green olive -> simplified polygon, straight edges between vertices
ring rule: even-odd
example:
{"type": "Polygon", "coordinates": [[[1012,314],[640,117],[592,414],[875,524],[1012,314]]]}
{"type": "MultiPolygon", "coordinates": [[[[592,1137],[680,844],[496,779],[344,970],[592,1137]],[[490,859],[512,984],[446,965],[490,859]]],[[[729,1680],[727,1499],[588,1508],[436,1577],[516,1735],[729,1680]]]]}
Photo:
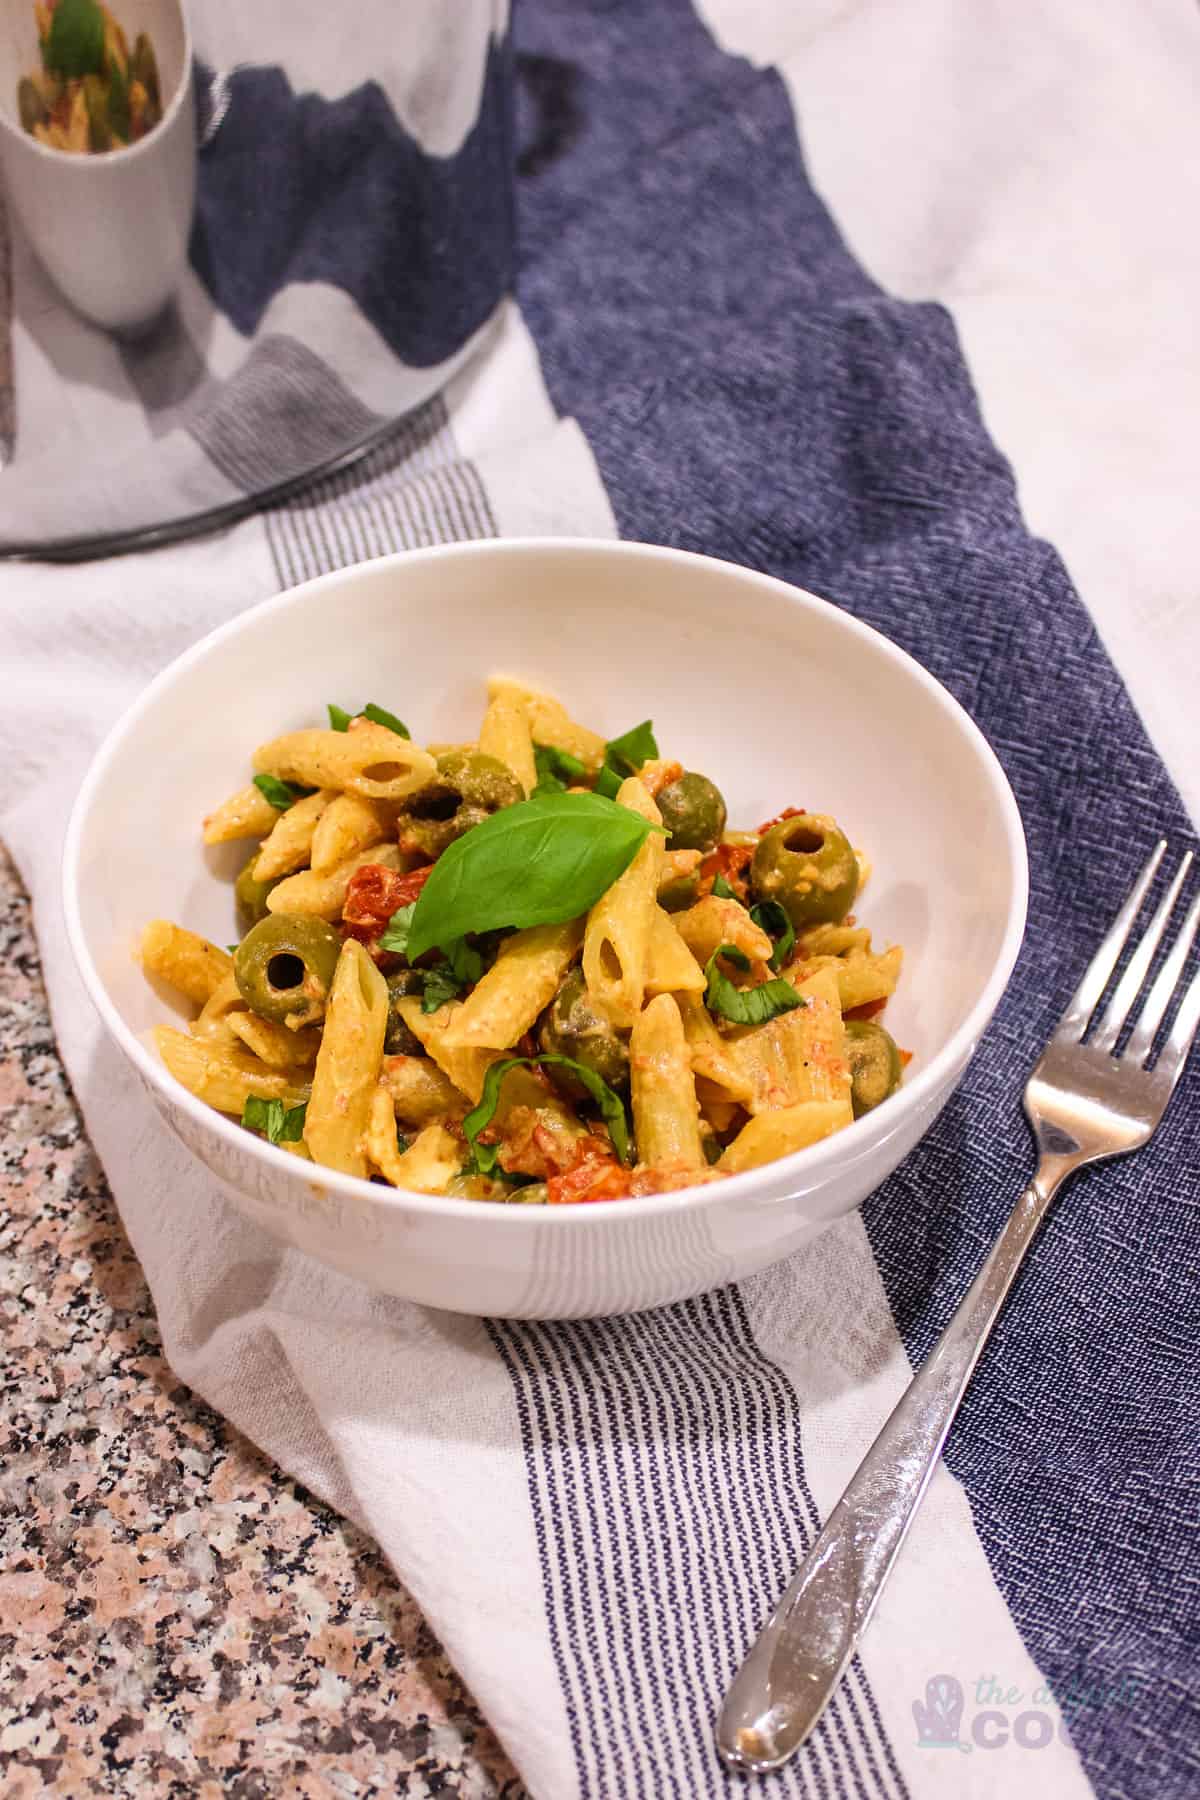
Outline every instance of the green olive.
{"type": "MultiPolygon", "coordinates": [[[[627,1089],[629,1081],[628,1050],[608,1020],[602,1016],[589,997],[581,969],[575,969],[567,976],[543,1017],[539,1033],[539,1042],[543,1053],[567,1056],[592,1071],[617,1092],[627,1089]]],[[[586,1089],[573,1072],[556,1065],[547,1065],[545,1072],[561,1092],[574,1099],[587,1099],[586,1089]]]]}
{"type": "Polygon", "coordinates": [[[503,1197],[511,1204],[548,1204],[548,1188],[546,1182],[532,1182],[508,1190],[503,1197]]]}
{"type": "Polygon", "coordinates": [[[256,850],[244,865],[237,878],[234,891],[238,926],[242,934],[246,933],[256,924],[267,916],[266,897],[282,877],[264,881],[256,880],[253,871],[259,854],[256,850]]]}
{"type": "Polygon", "coordinates": [[[727,814],[725,801],[717,787],[703,775],[689,771],[661,789],[656,797],[663,824],[668,830],[668,848],[711,851],[719,842],[725,829],[727,814]]]}
{"type": "Polygon", "coordinates": [[[525,793],[513,773],[498,759],[477,751],[450,751],[437,757],[437,776],[413,796],[398,821],[398,834],[402,847],[421,852],[435,859],[456,839],[494,813],[523,799],[525,793]]]}
{"type": "Polygon", "coordinates": [[[321,1020],[343,942],[334,926],[318,918],[272,913],[255,925],[242,941],[234,955],[234,974],[239,990],[248,1007],[266,1019],[295,1028],[321,1020]]]}
{"type": "Polygon", "coordinates": [[[32,136],[36,125],[48,123],[50,113],[34,83],[29,78],[22,78],[18,85],[18,110],[22,128],[32,136]]]}
{"type": "Polygon", "coordinates": [[[423,992],[424,978],[419,971],[406,967],[387,977],[389,1007],[384,1046],[385,1055],[424,1055],[423,1047],[404,1019],[397,1004],[402,998],[423,992]]]}
{"type": "Polygon", "coordinates": [[[676,877],[658,890],[658,903],[667,912],[683,911],[695,904],[699,897],[700,878],[697,871],[687,875],[676,877]]]}
{"type": "Polygon", "coordinates": [[[140,81],[147,95],[151,112],[157,117],[161,107],[160,85],[156,60],[149,37],[143,32],[138,34],[130,61],[130,78],[140,81]]]}
{"type": "Polygon", "coordinates": [[[889,1033],[875,1022],[866,1020],[847,1020],[845,1025],[847,1057],[851,1073],[853,1113],[856,1118],[873,1109],[897,1090],[901,1081],[902,1067],[898,1048],[889,1033]]]}
{"type": "Polygon", "coordinates": [[[854,850],[833,819],[824,815],[804,813],[774,824],[760,839],[751,864],[751,881],[756,901],[775,900],[783,906],[797,930],[816,923],[835,923],[843,919],[853,904],[858,887],[859,869],[854,850]]]}
{"type": "Polygon", "coordinates": [[[90,73],[83,78],[83,91],[89,126],[89,149],[93,154],[108,151],[112,146],[112,132],[109,115],[109,89],[102,77],[90,73]]]}

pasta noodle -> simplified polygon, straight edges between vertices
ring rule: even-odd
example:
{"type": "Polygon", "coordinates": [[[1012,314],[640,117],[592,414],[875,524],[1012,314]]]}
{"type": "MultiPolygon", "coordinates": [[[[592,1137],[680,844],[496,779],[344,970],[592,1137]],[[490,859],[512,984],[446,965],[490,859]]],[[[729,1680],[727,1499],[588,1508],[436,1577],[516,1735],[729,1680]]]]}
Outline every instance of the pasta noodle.
{"type": "MultiPolygon", "coordinates": [[[[590,909],[584,938],[583,969],[589,993],[617,1027],[633,1028],[643,1002],[652,921],[657,908],[657,892],[662,856],[662,837],[651,831],[626,870],[590,909]]],[[[631,777],[621,784],[616,800],[656,825],[662,821],[658,809],[638,779],[631,777]]]]}
{"type": "Polygon", "coordinates": [[[386,983],[367,953],[355,939],[347,939],[339,958],[316,1062],[303,1135],[314,1161],[349,1174],[366,1175],[366,1158],[364,1142],[372,1093],[376,1086],[382,1058],[388,1007],[386,983]]]}
{"type": "Polygon", "coordinates": [[[342,730],[313,726],[280,735],[251,753],[256,778],[203,819],[206,844],[253,840],[235,889],[243,939],[230,951],[162,918],[144,927],[139,952],[147,977],[169,983],[192,1008],[189,1030],[158,1027],[154,1038],[165,1067],[191,1093],[314,1166],[473,1203],[611,1201],[726,1179],[798,1151],[845,1127],[895,1092],[906,1059],[877,1018],[902,978],[902,947],[878,949],[852,908],[871,865],[828,816],[790,806],[756,831],[727,830],[726,803],[712,782],[659,749],[649,720],[610,740],[577,721],[557,697],[503,674],[489,680],[477,741],[447,746],[414,743],[393,713],[369,702],[342,730]]]}

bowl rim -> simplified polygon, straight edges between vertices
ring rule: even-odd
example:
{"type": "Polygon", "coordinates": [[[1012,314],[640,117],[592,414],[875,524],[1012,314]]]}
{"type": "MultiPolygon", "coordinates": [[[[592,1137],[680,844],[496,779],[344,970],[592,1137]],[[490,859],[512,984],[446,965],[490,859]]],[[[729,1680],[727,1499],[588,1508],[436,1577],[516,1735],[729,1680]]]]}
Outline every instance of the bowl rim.
{"type": "Polygon", "coordinates": [[[187,6],[181,0],[172,0],[179,19],[183,36],[181,69],[178,81],[161,117],[146,135],[134,143],[98,154],[82,154],[43,144],[9,115],[6,105],[0,103],[0,124],[11,137],[45,159],[58,165],[92,169],[125,166],[147,153],[147,148],[164,136],[169,125],[173,123],[193,86],[194,58],[187,6]]]}
{"type": "MultiPolygon", "coordinates": [[[[68,940],[83,983],[106,1029],[150,1086],[221,1140],[274,1168],[348,1198],[404,1213],[414,1206],[434,1219],[514,1221],[501,1229],[527,1229],[515,1221],[558,1222],[549,1229],[572,1229],[566,1220],[595,1217],[593,1205],[535,1207],[402,1190],[313,1164],[312,1169],[204,1103],[182,1086],[126,1023],[109,996],[88,947],[80,907],[80,853],[91,806],[114,756],[157,700],[218,646],[237,636],[249,620],[285,611],[301,596],[340,586],[362,574],[452,558],[476,560],[544,553],[712,565],[785,597],[790,604],[834,611],[850,636],[868,642],[917,681],[934,704],[951,718],[975,750],[998,807],[1013,871],[1007,923],[991,973],[961,1025],[889,1104],[815,1144],[748,1171],[694,1187],[639,1197],[633,1205],[640,1219],[737,1200],[778,1199],[779,1171],[802,1165],[814,1175],[843,1156],[851,1133],[862,1157],[895,1132],[965,1066],[1005,991],[1023,940],[1029,895],[1028,852],[1019,810],[1005,772],[986,737],[961,704],[922,664],[881,632],[835,604],[796,585],[721,558],[633,540],[532,536],[480,540],[401,551],[327,573],[255,603],[196,641],[161,670],[114,723],[93,756],[72,808],[64,843],[61,892],[68,940]]],[[[603,1206],[604,1215],[628,1216],[623,1205],[603,1206]]]]}

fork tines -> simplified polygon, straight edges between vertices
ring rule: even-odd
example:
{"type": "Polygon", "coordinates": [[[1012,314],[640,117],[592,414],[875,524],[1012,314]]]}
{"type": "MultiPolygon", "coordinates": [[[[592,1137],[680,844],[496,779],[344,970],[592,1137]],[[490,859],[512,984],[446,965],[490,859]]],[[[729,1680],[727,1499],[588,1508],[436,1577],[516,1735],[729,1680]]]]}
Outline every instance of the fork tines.
{"type": "Polygon", "coordinates": [[[1121,1056],[1138,1065],[1146,1064],[1176,993],[1179,1005],[1172,1027],[1160,1050],[1155,1067],[1175,1082],[1200,1025],[1200,971],[1182,988],[1182,978],[1200,921],[1200,891],[1195,897],[1139,1010],[1137,1002],[1182,893],[1193,861],[1192,851],[1186,852],[1152,917],[1138,940],[1112,996],[1100,1012],[1096,1012],[1133,931],[1167,849],[1166,839],[1159,840],[1073,995],[1056,1034],[1059,1039],[1081,1040],[1096,1013],[1088,1047],[1111,1054],[1125,1028],[1136,1017],[1136,1023],[1121,1056]]]}

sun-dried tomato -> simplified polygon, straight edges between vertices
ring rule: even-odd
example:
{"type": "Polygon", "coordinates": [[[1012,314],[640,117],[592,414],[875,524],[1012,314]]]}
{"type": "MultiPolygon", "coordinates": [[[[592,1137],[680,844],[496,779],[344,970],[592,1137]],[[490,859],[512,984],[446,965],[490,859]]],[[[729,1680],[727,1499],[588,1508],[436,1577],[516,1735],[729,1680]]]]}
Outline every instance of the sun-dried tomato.
{"type": "Polygon", "coordinates": [[[736,897],[744,901],[748,895],[746,870],[754,854],[754,846],[750,844],[728,843],[723,842],[704,858],[699,867],[699,898],[711,894],[713,883],[718,875],[722,876],[734,891],[736,897]]]}
{"type": "Polygon", "coordinates": [[[847,1009],[843,1016],[850,1020],[870,1020],[883,1011],[887,1004],[887,997],[863,1003],[853,1008],[847,1009]]]}
{"type": "Polygon", "coordinates": [[[758,827],[758,836],[763,835],[774,826],[791,818],[805,815],[807,809],[788,806],[779,813],[758,827]]]}
{"type": "Polygon", "coordinates": [[[394,913],[416,900],[432,869],[431,865],[403,873],[375,864],[365,864],[356,869],[350,878],[342,914],[343,924],[357,928],[351,934],[363,941],[381,935],[394,913]]]}
{"type": "Polygon", "coordinates": [[[547,1182],[549,1204],[571,1204],[596,1202],[627,1198],[630,1192],[631,1175],[597,1139],[592,1137],[582,1140],[578,1157],[574,1165],[563,1173],[549,1178],[547,1182]]]}

